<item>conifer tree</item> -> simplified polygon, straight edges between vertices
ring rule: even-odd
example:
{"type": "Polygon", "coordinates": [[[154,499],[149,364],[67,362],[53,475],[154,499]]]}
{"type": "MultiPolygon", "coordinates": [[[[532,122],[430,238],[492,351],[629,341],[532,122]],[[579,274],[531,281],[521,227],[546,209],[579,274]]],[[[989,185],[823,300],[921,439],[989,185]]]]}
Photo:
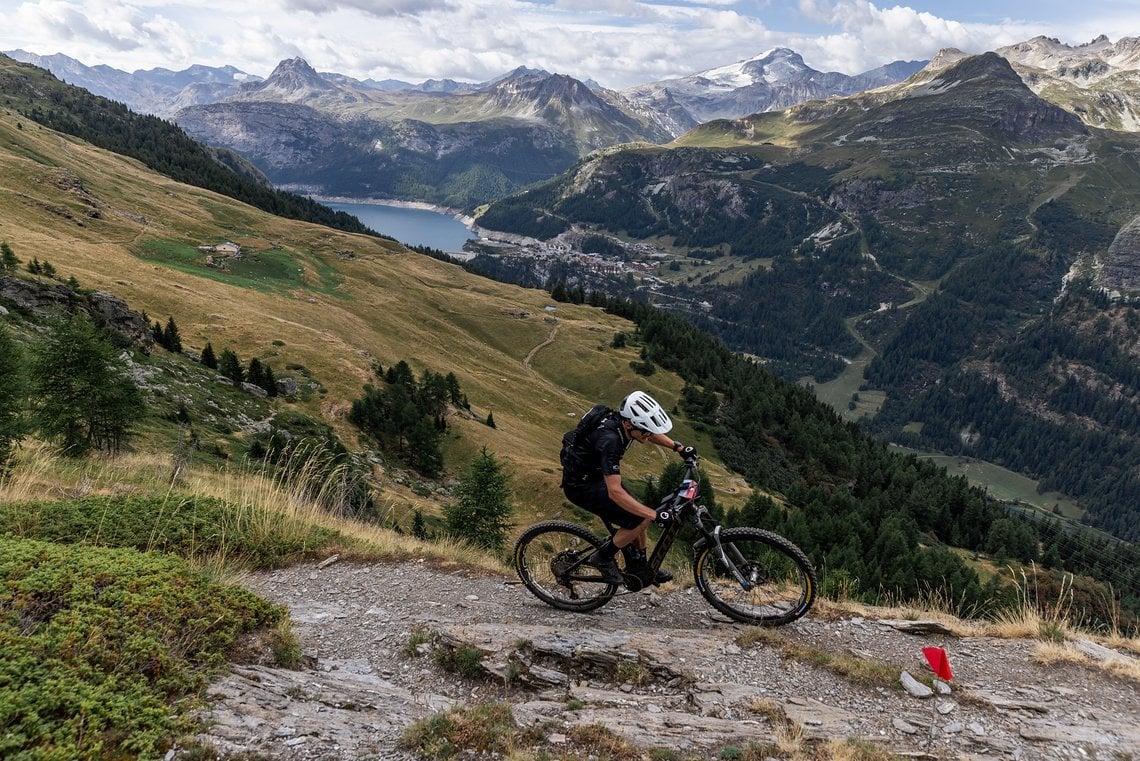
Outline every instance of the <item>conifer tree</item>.
{"type": "Polygon", "coordinates": [[[424,517],[420,510],[416,509],[413,515],[413,519],[411,529],[411,533],[414,538],[427,541],[429,538],[424,517]]]}
{"type": "Polygon", "coordinates": [[[496,428],[497,427],[494,420],[492,411],[488,413],[486,420],[486,425],[492,428],[496,428]]]}
{"type": "Polygon", "coordinates": [[[38,260],[38,258],[33,258],[26,266],[27,271],[31,274],[38,275],[42,273],[42,266],[38,260]]]}
{"type": "Polygon", "coordinates": [[[480,547],[497,552],[503,549],[511,524],[509,519],[511,514],[509,475],[505,473],[498,459],[484,447],[462,476],[457,491],[459,501],[445,508],[446,530],[451,535],[468,541],[480,547]]]}
{"type": "Polygon", "coordinates": [[[51,278],[55,278],[56,274],[57,274],[54,266],[49,263],[46,259],[41,264],[41,271],[44,276],[51,278]]]}
{"type": "Polygon", "coordinates": [[[235,353],[229,348],[224,348],[220,357],[217,368],[220,374],[230,379],[236,385],[240,385],[245,379],[244,372],[239,359],[235,353]]]}
{"type": "Polygon", "coordinates": [[[22,352],[5,325],[0,324],[0,477],[5,474],[16,446],[25,433],[26,425],[22,414],[23,400],[26,394],[26,378],[24,370],[22,352]]]}
{"type": "Polygon", "coordinates": [[[266,391],[269,397],[276,397],[278,394],[275,377],[271,367],[268,363],[263,363],[263,381],[262,386],[266,391]]]}
{"type": "Polygon", "coordinates": [[[142,397],[112,343],[103,338],[94,324],[82,317],[76,316],[52,324],[33,361],[33,397],[36,401],[32,414],[39,431],[47,438],[57,440],[66,454],[79,455],[93,448],[114,452],[130,432],[131,426],[143,413],[142,397]]]}
{"type": "Polygon", "coordinates": [[[259,359],[254,356],[249,363],[245,375],[246,382],[259,387],[264,387],[264,371],[263,366],[259,359]]]}
{"type": "Polygon", "coordinates": [[[0,269],[6,272],[13,272],[19,265],[20,261],[15,255],[7,241],[0,242],[0,269]]]}
{"type": "Polygon", "coordinates": [[[218,369],[218,361],[211,343],[208,341],[201,354],[200,359],[201,364],[211,369],[218,369]]]}
{"type": "Polygon", "coordinates": [[[178,329],[172,316],[170,316],[162,332],[162,345],[169,351],[173,353],[181,353],[182,349],[182,345],[180,335],[178,329]]]}

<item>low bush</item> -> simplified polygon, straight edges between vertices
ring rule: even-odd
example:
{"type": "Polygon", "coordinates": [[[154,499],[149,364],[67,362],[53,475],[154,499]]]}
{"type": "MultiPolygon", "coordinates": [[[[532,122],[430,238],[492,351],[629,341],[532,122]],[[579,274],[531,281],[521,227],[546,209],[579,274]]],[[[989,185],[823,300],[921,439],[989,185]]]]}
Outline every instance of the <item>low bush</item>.
{"type": "MultiPolygon", "coordinates": [[[[78,545],[70,546],[0,535],[0,757],[34,759],[156,758],[162,754],[175,734],[188,728],[189,701],[183,700],[204,688],[247,633],[282,624],[288,613],[240,588],[216,584],[185,561],[172,555],[78,545]]],[[[6,525],[11,522],[10,505],[4,505],[6,525]]],[[[62,534],[62,525],[39,517],[62,534]]]]}

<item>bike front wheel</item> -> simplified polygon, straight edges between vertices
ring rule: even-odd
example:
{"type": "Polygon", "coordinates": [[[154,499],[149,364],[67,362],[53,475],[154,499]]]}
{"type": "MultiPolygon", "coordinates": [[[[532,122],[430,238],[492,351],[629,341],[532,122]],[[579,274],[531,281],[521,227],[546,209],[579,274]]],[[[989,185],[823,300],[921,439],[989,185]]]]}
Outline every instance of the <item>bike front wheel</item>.
{"type": "Polygon", "coordinates": [[[558,609],[579,612],[594,610],[606,604],[615,594],[617,587],[606,582],[598,569],[584,564],[584,559],[606,541],[578,525],[567,521],[546,521],[531,526],[517,540],[514,552],[514,566],[519,577],[528,590],[544,602],[558,609]]]}
{"type": "Polygon", "coordinates": [[[778,626],[796,620],[808,612],[816,597],[817,583],[814,568],[802,551],[784,537],[762,529],[744,527],[724,530],[720,535],[721,547],[709,544],[699,548],[693,564],[695,580],[701,593],[712,606],[736,621],[759,626],[778,626]]]}

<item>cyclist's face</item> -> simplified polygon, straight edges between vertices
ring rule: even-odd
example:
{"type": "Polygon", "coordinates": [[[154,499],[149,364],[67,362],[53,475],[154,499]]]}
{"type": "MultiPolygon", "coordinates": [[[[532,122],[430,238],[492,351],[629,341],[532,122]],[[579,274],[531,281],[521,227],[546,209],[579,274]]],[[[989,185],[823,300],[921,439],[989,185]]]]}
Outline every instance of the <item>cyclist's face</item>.
{"type": "Polygon", "coordinates": [[[644,442],[648,439],[651,434],[646,431],[636,427],[627,422],[628,429],[632,438],[637,441],[644,442]]]}

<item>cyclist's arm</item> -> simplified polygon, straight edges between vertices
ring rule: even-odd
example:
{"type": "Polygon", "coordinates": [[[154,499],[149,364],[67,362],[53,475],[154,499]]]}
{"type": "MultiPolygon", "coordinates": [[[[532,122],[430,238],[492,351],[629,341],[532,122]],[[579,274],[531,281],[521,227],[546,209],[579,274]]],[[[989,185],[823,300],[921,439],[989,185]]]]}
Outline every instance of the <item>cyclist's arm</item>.
{"type": "Polygon", "coordinates": [[[652,443],[676,452],[680,451],[684,447],[681,443],[664,434],[657,434],[641,434],[639,441],[646,443],[652,443]]]}
{"type": "Polygon", "coordinates": [[[656,512],[640,502],[625,489],[622,483],[620,474],[608,474],[604,478],[609,497],[624,510],[644,519],[652,519],[656,517],[656,512]]]}

